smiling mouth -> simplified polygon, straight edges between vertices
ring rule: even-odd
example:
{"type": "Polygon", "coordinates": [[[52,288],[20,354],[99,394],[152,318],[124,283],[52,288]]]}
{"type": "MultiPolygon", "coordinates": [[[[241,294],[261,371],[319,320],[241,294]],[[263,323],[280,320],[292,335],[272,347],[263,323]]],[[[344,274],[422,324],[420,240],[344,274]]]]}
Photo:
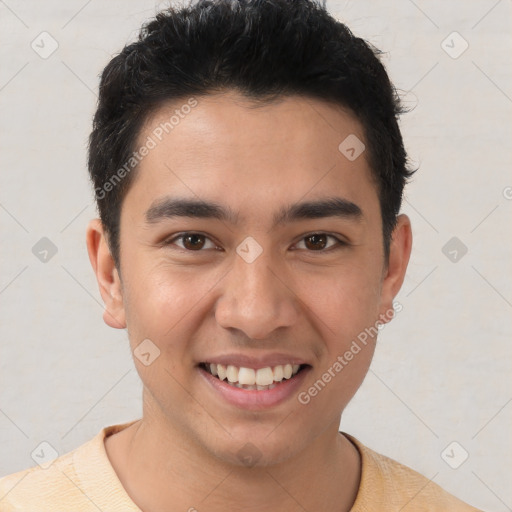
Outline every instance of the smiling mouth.
{"type": "Polygon", "coordinates": [[[199,365],[203,370],[220,380],[234,387],[241,389],[263,391],[273,389],[281,383],[294,378],[300,372],[305,369],[308,365],[287,364],[255,369],[230,365],[224,365],[204,362],[199,365]]]}

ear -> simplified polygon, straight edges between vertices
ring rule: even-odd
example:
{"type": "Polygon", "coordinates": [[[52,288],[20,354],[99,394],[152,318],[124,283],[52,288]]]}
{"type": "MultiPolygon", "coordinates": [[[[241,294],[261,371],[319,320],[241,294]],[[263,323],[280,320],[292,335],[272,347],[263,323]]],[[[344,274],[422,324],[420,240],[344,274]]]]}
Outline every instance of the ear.
{"type": "Polygon", "coordinates": [[[106,324],[114,328],[122,329],[126,327],[125,313],[123,300],[121,283],[118,271],[114,263],[103,226],[100,219],[93,219],[89,224],[87,228],[86,239],[88,252],[90,261],[96,276],[100,291],[105,307],[103,318],[106,324]]]}
{"type": "Polygon", "coordinates": [[[388,323],[393,317],[393,299],[398,293],[403,283],[411,252],[412,246],[412,237],[411,222],[407,215],[402,214],[397,217],[397,223],[393,231],[390,246],[389,262],[383,278],[381,289],[381,300],[379,314],[381,323],[388,323]]]}

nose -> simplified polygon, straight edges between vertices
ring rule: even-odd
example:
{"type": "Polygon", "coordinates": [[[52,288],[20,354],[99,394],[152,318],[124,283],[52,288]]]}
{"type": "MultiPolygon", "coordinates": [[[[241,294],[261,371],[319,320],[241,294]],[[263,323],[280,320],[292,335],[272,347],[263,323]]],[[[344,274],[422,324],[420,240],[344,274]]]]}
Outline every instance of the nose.
{"type": "Polygon", "coordinates": [[[218,324],[226,329],[235,329],[241,331],[248,337],[252,339],[261,340],[269,338],[276,329],[293,326],[299,317],[298,307],[299,302],[283,272],[278,270],[279,266],[271,261],[264,251],[254,262],[248,263],[237,255],[232,269],[223,281],[222,293],[216,303],[215,316],[218,324]]]}

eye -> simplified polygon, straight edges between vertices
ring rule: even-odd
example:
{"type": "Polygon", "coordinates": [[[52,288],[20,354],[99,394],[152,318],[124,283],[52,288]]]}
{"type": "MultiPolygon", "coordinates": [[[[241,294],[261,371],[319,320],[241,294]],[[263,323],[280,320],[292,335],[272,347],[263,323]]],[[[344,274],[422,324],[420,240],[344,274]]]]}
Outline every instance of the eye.
{"type": "Polygon", "coordinates": [[[165,245],[177,245],[179,247],[188,251],[194,251],[198,252],[204,249],[215,249],[217,248],[216,244],[211,241],[207,236],[199,233],[188,232],[186,233],[182,233],[177,235],[172,238],[165,241],[165,245]],[[175,242],[177,241],[181,241],[182,245],[175,242]]]}
{"type": "Polygon", "coordinates": [[[313,233],[302,238],[298,245],[297,243],[295,247],[302,248],[297,246],[304,242],[305,248],[314,251],[327,252],[326,249],[331,249],[334,247],[347,245],[347,244],[335,236],[324,233],[313,233]],[[334,240],[334,243],[329,244],[329,239],[334,240]]]}

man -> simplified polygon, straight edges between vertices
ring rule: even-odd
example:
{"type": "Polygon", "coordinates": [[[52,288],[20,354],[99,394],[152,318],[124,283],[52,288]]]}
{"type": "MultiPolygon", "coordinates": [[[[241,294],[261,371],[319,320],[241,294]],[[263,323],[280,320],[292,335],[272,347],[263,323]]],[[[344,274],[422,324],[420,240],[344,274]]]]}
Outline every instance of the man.
{"type": "Polygon", "coordinates": [[[391,320],[411,252],[412,237],[409,218],[399,214],[404,185],[411,175],[397,122],[400,106],[377,53],[319,6],[306,0],[219,1],[207,0],[185,8],[165,10],[143,29],[138,41],[124,48],[104,69],[89,151],[89,167],[101,217],[91,222],[86,235],[89,255],[105,305],[104,321],[113,328],[126,328],[143,388],[143,419],[105,428],[94,439],[54,461],[48,469],[34,468],[0,480],[1,510],[205,511],[321,511],[474,510],[418,473],[365,447],[355,437],[338,431],[341,414],[361,384],[371,363],[379,326],[391,320]]]}

